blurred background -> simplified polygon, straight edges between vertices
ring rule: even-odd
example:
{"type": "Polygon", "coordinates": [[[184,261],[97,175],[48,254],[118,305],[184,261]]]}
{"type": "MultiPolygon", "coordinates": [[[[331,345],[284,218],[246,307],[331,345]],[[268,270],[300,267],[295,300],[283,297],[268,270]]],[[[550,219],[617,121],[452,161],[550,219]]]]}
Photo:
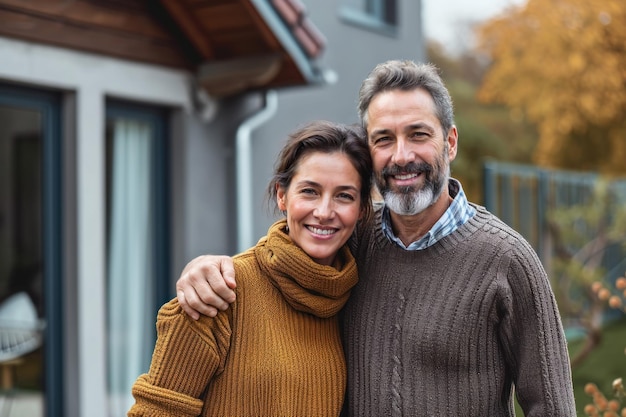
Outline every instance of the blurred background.
{"type": "Polygon", "coordinates": [[[624,308],[626,255],[626,4],[621,0],[294,0],[0,0],[0,417],[123,416],[131,405],[130,387],[140,373],[147,371],[155,337],[154,326],[157,308],[175,295],[174,284],[186,262],[203,253],[233,254],[254,245],[274,219],[264,195],[274,159],[289,132],[314,118],[356,124],[357,93],[361,82],[376,64],[392,58],[436,63],[453,97],[460,150],[451,173],[461,181],[470,200],[485,206],[525,236],[535,248],[550,277],[568,337],[579,415],[624,415],[619,379],[626,369],[624,308]]]}

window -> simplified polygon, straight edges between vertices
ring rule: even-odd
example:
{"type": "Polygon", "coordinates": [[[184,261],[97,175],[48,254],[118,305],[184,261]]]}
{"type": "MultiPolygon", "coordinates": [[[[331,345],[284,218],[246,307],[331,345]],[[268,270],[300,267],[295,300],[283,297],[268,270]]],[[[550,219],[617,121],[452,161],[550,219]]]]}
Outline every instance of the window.
{"type": "Polygon", "coordinates": [[[165,113],[153,108],[134,106],[110,101],[107,105],[106,133],[107,257],[107,281],[108,387],[111,416],[125,415],[132,404],[131,387],[138,376],[148,371],[155,338],[155,321],[157,310],[169,297],[170,291],[168,278],[169,266],[168,229],[168,169],[165,133],[165,113]]]}
{"type": "Polygon", "coordinates": [[[343,4],[340,10],[340,16],[347,22],[358,26],[377,31],[386,35],[395,36],[397,32],[397,0],[343,0],[343,4]]]}
{"type": "Polygon", "coordinates": [[[62,360],[62,249],[61,222],[62,216],[61,165],[60,99],[56,94],[23,88],[0,85],[0,359],[2,410],[9,415],[26,415],[37,417],[63,415],[62,400],[63,375],[62,360]]]}

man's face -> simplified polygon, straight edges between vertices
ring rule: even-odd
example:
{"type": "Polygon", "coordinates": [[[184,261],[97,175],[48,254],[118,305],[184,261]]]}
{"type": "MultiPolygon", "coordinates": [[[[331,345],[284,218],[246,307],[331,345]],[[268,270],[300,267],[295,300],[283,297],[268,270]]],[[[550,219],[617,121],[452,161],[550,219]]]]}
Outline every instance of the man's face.
{"type": "Polygon", "coordinates": [[[422,212],[433,204],[439,197],[446,186],[449,175],[449,164],[456,157],[457,143],[457,127],[452,127],[444,139],[441,125],[435,113],[434,103],[429,93],[421,88],[409,91],[393,90],[380,93],[374,97],[368,108],[368,139],[373,161],[376,184],[386,203],[393,212],[402,215],[412,215],[422,212]]]}

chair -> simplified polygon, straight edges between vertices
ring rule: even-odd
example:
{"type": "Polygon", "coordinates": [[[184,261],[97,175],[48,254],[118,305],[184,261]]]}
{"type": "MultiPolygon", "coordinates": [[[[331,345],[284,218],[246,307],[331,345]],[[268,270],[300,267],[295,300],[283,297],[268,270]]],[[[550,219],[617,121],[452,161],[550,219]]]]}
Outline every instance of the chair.
{"type": "Polygon", "coordinates": [[[36,309],[30,297],[24,292],[20,292],[11,296],[0,304],[0,382],[3,389],[7,391],[2,407],[2,415],[7,415],[10,410],[11,403],[15,396],[14,381],[14,368],[22,363],[21,357],[41,347],[42,341],[43,321],[38,318],[36,309]]]}

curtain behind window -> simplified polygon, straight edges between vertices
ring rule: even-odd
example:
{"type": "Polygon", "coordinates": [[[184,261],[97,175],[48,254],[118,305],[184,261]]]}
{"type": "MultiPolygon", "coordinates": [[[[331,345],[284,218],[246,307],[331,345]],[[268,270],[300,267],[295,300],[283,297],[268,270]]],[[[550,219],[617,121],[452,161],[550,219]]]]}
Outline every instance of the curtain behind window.
{"type": "Polygon", "coordinates": [[[109,203],[107,279],[108,285],[108,376],[111,416],[124,416],[132,404],[131,387],[138,376],[148,370],[154,339],[154,307],[155,293],[153,235],[154,214],[153,203],[153,158],[154,134],[149,123],[133,119],[115,118],[109,126],[109,148],[108,177],[110,182],[108,192],[109,203]]]}

